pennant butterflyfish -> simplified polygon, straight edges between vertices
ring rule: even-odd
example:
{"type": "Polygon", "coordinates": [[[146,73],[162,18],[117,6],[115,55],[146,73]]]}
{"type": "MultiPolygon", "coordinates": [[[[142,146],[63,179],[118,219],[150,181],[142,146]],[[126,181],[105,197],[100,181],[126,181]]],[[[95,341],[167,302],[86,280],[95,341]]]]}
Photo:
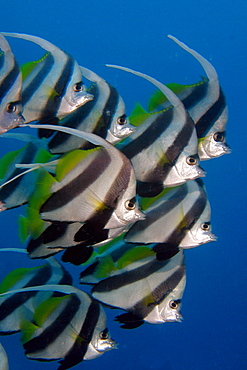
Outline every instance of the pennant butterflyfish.
{"type": "Polygon", "coordinates": [[[22,39],[30,41],[38,45],[48,52],[39,60],[27,63],[21,67],[23,77],[22,96],[23,114],[27,122],[34,121],[45,121],[54,117],[62,118],[82,105],[93,99],[93,96],[87,92],[82,82],[82,73],[80,67],[73,57],[51,43],[41,38],[36,36],[18,33],[8,33],[2,32],[3,35],[22,39]]]}
{"type": "MultiPolygon", "coordinates": [[[[128,136],[135,131],[135,127],[130,125],[128,117],[126,115],[125,105],[123,100],[116,89],[95,73],[86,68],[81,67],[82,73],[84,77],[93,82],[93,83],[89,90],[95,99],[80,107],[63,119],[59,121],[59,125],[69,127],[88,132],[94,133],[104,138],[111,143],[114,144],[119,141],[128,136]]],[[[85,149],[89,147],[89,143],[81,138],[65,134],[61,132],[56,132],[49,142],[49,147],[52,153],[64,153],[72,150],[81,148],[85,149]]]]}
{"type": "Polygon", "coordinates": [[[106,305],[123,309],[129,313],[117,316],[117,320],[122,323],[124,328],[132,328],[140,326],[145,321],[151,323],[162,323],[170,321],[181,321],[181,317],[180,310],[181,300],[185,286],[185,269],[183,251],[181,251],[167,261],[157,261],[154,255],[135,261],[116,271],[111,271],[111,276],[102,280],[93,287],[92,292],[93,297],[106,305]]]}
{"type": "Polygon", "coordinates": [[[193,122],[188,114],[179,98],[168,88],[153,78],[139,72],[134,71],[128,68],[117,66],[108,65],[108,66],[124,70],[145,78],[156,86],[166,95],[172,105],[162,112],[155,114],[150,114],[148,118],[139,126],[137,131],[130,136],[126,145],[123,143],[121,150],[132,162],[135,172],[137,180],[140,182],[138,188],[138,194],[145,197],[147,192],[151,196],[155,194],[149,191],[153,184],[159,185],[158,189],[179,185],[189,180],[205,175],[205,173],[199,166],[199,160],[197,152],[197,140],[196,131],[193,122]]]}
{"type": "MultiPolygon", "coordinates": [[[[70,152],[59,159],[56,168],[56,178],[46,172],[41,174],[29,203],[29,210],[35,208],[41,219],[46,222],[46,226],[56,223],[60,223],[67,228],[66,223],[78,223],[69,227],[69,231],[74,232],[77,227],[76,240],[84,244],[90,245],[90,239],[96,237],[95,244],[109,238],[108,230],[114,229],[113,235],[117,235],[121,232],[130,224],[145,217],[143,213],[139,208],[136,196],[136,181],[134,171],[130,162],[119,150],[103,139],[93,134],[61,126],[43,125],[29,125],[33,127],[58,130],[70,134],[76,134],[96,145],[100,145],[103,147],[90,150],[79,150],[70,152]],[[107,237],[103,235],[103,239],[98,240],[96,236],[106,229],[107,237]]],[[[40,236],[43,230],[37,235],[36,233],[35,239],[40,236]]],[[[51,254],[57,253],[54,249],[51,254]]],[[[73,240],[70,235],[68,240],[73,240]]],[[[40,244],[45,244],[43,239],[40,244]]]]}
{"type": "Polygon", "coordinates": [[[21,74],[19,67],[8,43],[4,36],[0,34],[0,134],[1,134],[20,125],[24,123],[24,119],[22,115],[21,94],[22,83],[21,74]]]}
{"type": "Polygon", "coordinates": [[[59,370],[64,370],[72,367],[84,360],[89,360],[100,356],[106,351],[117,348],[117,343],[110,336],[106,324],[106,316],[102,306],[87,294],[74,287],[66,285],[52,285],[29,287],[6,292],[0,295],[0,297],[11,294],[21,294],[36,291],[49,291],[67,294],[63,296],[49,298],[40,303],[34,311],[33,316],[30,320],[23,320],[21,326],[22,341],[26,356],[31,359],[45,361],[60,360],[59,370]]]}
{"type": "MultiPolygon", "coordinates": [[[[143,244],[154,243],[164,243],[164,246],[157,246],[154,248],[160,252],[168,248],[191,248],[217,239],[211,230],[210,215],[211,217],[210,207],[205,188],[201,179],[198,179],[189,181],[182,185],[171,189],[167,189],[151,202],[149,197],[146,201],[153,204],[145,210],[146,219],[134,224],[130,229],[125,236],[125,241],[129,243],[139,243],[143,244]]],[[[141,203],[144,209],[146,200],[142,198],[141,203]]]]}
{"type": "MultiPolygon", "coordinates": [[[[224,94],[219,83],[217,72],[211,63],[194,50],[189,47],[171,35],[167,35],[182,48],[194,56],[204,69],[207,77],[198,83],[190,85],[170,84],[166,85],[175,92],[184,104],[185,107],[192,118],[196,127],[198,139],[198,153],[200,160],[204,160],[217,157],[230,152],[230,149],[225,140],[226,136],[226,126],[228,118],[228,110],[224,94]]],[[[161,97],[162,93],[158,92],[151,97],[149,105],[152,110],[162,103],[166,99],[164,95],[161,97]]]]}

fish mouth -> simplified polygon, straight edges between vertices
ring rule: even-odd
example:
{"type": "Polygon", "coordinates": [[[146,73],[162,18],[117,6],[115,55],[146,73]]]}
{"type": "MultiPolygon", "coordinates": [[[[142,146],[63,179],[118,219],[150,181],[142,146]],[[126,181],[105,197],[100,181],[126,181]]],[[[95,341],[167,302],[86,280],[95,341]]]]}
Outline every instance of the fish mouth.
{"type": "Polygon", "coordinates": [[[85,93],[85,94],[81,96],[81,99],[73,104],[73,101],[71,105],[70,103],[71,106],[79,107],[85,104],[89,101],[91,101],[95,98],[94,97],[93,95],[89,93],[85,93]]]}

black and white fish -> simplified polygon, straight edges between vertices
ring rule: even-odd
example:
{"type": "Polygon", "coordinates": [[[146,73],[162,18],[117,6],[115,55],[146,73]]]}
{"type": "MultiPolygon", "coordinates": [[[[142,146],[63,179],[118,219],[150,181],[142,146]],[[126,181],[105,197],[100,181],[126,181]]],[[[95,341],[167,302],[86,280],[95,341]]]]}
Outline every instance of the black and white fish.
{"type": "MultiPolygon", "coordinates": [[[[88,132],[94,133],[104,138],[111,143],[114,144],[126,137],[135,131],[135,127],[130,124],[126,114],[125,105],[123,100],[115,88],[108,83],[102,78],[87,68],[81,67],[82,72],[84,77],[93,82],[93,84],[89,90],[95,99],[80,107],[75,111],[63,119],[59,121],[59,125],[69,127],[88,132]]],[[[88,148],[88,142],[78,137],[65,134],[66,133],[57,132],[51,139],[49,142],[49,147],[52,153],[64,153],[75,149],[84,148],[88,148]]]]}
{"type": "Polygon", "coordinates": [[[216,236],[212,234],[210,221],[211,213],[210,206],[204,185],[201,179],[198,179],[189,181],[184,184],[172,189],[166,189],[155,199],[151,202],[147,199],[151,205],[146,210],[145,200],[141,200],[146,215],[146,219],[134,224],[130,229],[125,236],[125,241],[129,243],[139,243],[143,244],[154,243],[164,243],[154,247],[154,250],[165,253],[166,248],[172,249],[183,248],[191,248],[212,241],[216,241],[216,236]]]}
{"type": "MultiPolygon", "coordinates": [[[[169,321],[181,321],[180,307],[186,279],[183,251],[181,251],[167,261],[157,261],[155,255],[135,261],[116,271],[113,271],[111,276],[102,280],[93,287],[92,292],[93,297],[103,303],[112,307],[120,308],[125,310],[129,313],[121,315],[116,319],[124,324],[123,328],[132,328],[140,326],[143,322],[156,323],[161,323],[169,321]]],[[[130,261],[134,258],[132,254],[130,261]]]]}
{"type": "Polygon", "coordinates": [[[106,316],[102,306],[87,294],[74,287],[66,285],[48,285],[31,287],[10,291],[0,294],[0,298],[10,294],[23,294],[29,292],[37,291],[42,292],[46,291],[63,293],[67,295],[60,297],[52,297],[42,302],[35,310],[31,320],[23,320],[21,328],[22,336],[22,341],[26,356],[31,359],[45,361],[60,360],[59,370],[64,370],[72,367],[84,360],[88,360],[96,358],[100,356],[106,351],[117,348],[117,343],[110,336],[106,324],[106,316]]]}
{"type": "Polygon", "coordinates": [[[10,47],[7,41],[4,36],[0,34],[0,134],[1,134],[24,123],[24,119],[22,115],[21,94],[22,83],[21,72],[10,47]]]}
{"type": "Polygon", "coordinates": [[[179,98],[168,88],[153,78],[139,72],[123,67],[108,65],[108,66],[130,72],[146,79],[155,85],[166,95],[172,106],[162,112],[156,114],[152,114],[139,126],[137,131],[128,138],[128,142],[121,147],[121,151],[131,160],[135,171],[136,177],[139,182],[138,190],[138,194],[142,196],[151,196],[161,191],[165,187],[172,187],[183,183],[189,180],[204,176],[205,172],[199,167],[199,160],[197,152],[197,137],[195,128],[193,122],[189,116],[179,98]],[[153,192],[150,190],[154,188],[153,192]]]}
{"type": "Polygon", "coordinates": [[[61,118],[65,116],[84,104],[93,99],[93,96],[86,91],[83,84],[81,68],[72,56],[62,50],[51,43],[41,38],[36,36],[18,33],[10,33],[2,32],[3,35],[27,40],[37,44],[48,52],[39,61],[29,62],[22,66],[22,74],[23,78],[22,95],[23,114],[25,118],[26,122],[35,121],[45,121],[54,117],[61,118]]]}

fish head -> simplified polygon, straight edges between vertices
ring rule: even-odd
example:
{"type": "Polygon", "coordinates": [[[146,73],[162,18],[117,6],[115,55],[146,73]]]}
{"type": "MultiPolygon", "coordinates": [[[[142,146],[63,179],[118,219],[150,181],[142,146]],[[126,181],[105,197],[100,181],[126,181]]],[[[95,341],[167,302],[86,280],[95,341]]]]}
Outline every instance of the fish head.
{"type": "Polygon", "coordinates": [[[59,117],[61,118],[74,111],[79,107],[85,104],[89,101],[93,100],[93,95],[87,92],[86,88],[85,87],[81,81],[68,85],[68,87],[65,95],[61,100],[61,102],[59,108],[59,117]]]}
{"type": "Polygon", "coordinates": [[[188,155],[186,152],[182,152],[177,159],[176,163],[175,164],[169,173],[169,177],[164,181],[164,185],[167,186],[177,186],[182,184],[186,182],[187,181],[195,179],[199,177],[204,177],[206,172],[200,167],[199,163],[199,159],[197,154],[192,155],[188,155]]]}
{"type": "Polygon", "coordinates": [[[102,307],[100,307],[100,313],[97,324],[95,327],[92,338],[90,342],[86,353],[84,357],[85,360],[93,359],[100,356],[106,351],[117,348],[117,343],[111,338],[108,330],[106,326],[106,316],[104,311],[102,307]]]}
{"type": "Polygon", "coordinates": [[[180,247],[184,248],[188,248],[195,247],[199,245],[207,243],[212,241],[216,241],[217,237],[212,233],[212,229],[210,221],[210,213],[211,215],[209,202],[207,201],[206,207],[202,213],[190,229],[190,226],[189,229],[186,235],[181,243],[180,247]]]}
{"type": "Polygon", "coordinates": [[[231,152],[230,148],[226,142],[225,137],[225,132],[219,131],[214,131],[204,138],[200,139],[198,145],[198,154],[200,158],[200,160],[207,160],[213,158],[218,157],[224,154],[227,154],[231,152]]]}
{"type": "Polygon", "coordinates": [[[131,134],[136,131],[136,130],[135,126],[131,125],[129,120],[126,114],[125,105],[123,100],[119,95],[118,103],[115,111],[111,119],[111,124],[109,128],[107,133],[106,140],[114,144],[127,137],[131,134]]]}
{"type": "Polygon", "coordinates": [[[21,125],[25,122],[25,120],[21,113],[22,111],[22,107],[21,102],[18,101],[14,102],[8,102],[5,104],[1,104],[1,106],[5,105],[4,106],[2,110],[0,106],[0,134],[1,134],[8,131],[9,130],[21,125]]]}
{"type": "Polygon", "coordinates": [[[163,322],[181,322],[182,318],[182,316],[180,312],[181,306],[181,301],[185,287],[186,279],[186,277],[185,272],[182,278],[178,284],[167,296],[158,306],[160,317],[161,318],[163,322]]]}

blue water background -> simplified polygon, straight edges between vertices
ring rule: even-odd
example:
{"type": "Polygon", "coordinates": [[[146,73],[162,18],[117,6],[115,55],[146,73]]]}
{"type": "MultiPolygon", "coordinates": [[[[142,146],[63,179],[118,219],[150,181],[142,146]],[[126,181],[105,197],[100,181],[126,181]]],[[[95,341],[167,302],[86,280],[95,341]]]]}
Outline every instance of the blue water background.
{"type": "MultiPolygon", "coordinates": [[[[145,105],[154,88],[148,83],[137,77],[105,67],[106,63],[119,64],[142,71],[164,82],[192,83],[199,81],[202,70],[192,57],[167,38],[166,34],[172,34],[209,59],[217,71],[229,105],[229,121],[227,129],[227,138],[233,152],[220,158],[202,163],[207,175],[205,182],[212,210],[212,220],[213,230],[218,237],[217,242],[186,251],[187,283],[183,299],[182,312],[184,319],[182,323],[168,323],[161,325],[145,325],[138,329],[130,331],[120,329],[112,319],[117,312],[107,311],[109,326],[113,338],[120,343],[118,350],[108,352],[98,359],[81,363],[74,369],[112,369],[199,370],[217,369],[226,370],[247,369],[246,332],[246,260],[247,254],[246,231],[246,140],[247,136],[246,109],[246,63],[247,29],[246,24],[247,4],[245,0],[232,1],[214,0],[200,1],[196,0],[178,1],[155,0],[151,1],[125,0],[92,0],[88,1],[80,0],[34,0],[14,1],[1,0],[0,5],[0,29],[4,31],[23,32],[41,36],[72,54],[80,64],[91,69],[103,77],[118,89],[126,103],[129,114],[135,101],[140,101],[145,105]]],[[[11,370],[21,370],[25,368],[30,370],[57,369],[57,363],[42,363],[25,359],[18,334],[12,336],[0,337],[1,342],[7,350],[11,370]]],[[[16,218],[20,210],[0,213],[1,247],[19,247],[16,218]]],[[[38,265],[40,261],[30,261],[26,256],[1,253],[0,258],[0,279],[13,268],[38,265]]],[[[31,44],[17,39],[12,44],[20,62],[36,59],[31,44]]],[[[19,144],[15,141],[0,139],[0,155],[9,150],[14,150],[19,144]]],[[[73,274],[76,282],[81,268],[65,265],[73,274]]]]}

